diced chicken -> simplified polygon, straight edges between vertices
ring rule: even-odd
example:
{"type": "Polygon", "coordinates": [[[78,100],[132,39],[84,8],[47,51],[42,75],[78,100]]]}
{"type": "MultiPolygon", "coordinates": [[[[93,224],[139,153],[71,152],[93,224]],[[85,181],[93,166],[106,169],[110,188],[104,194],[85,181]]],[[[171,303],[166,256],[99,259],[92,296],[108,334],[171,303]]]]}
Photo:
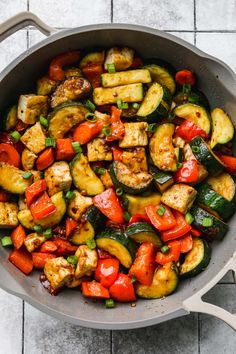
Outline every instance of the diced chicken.
{"type": "Polygon", "coordinates": [[[34,168],[34,164],[37,158],[37,155],[33,153],[33,152],[26,148],[25,148],[22,153],[21,158],[22,165],[24,170],[32,170],[34,168]]]}
{"type": "Polygon", "coordinates": [[[100,111],[95,110],[94,113],[97,120],[97,121],[101,121],[103,124],[105,126],[110,124],[111,116],[107,114],[99,112],[100,111]]]}
{"type": "Polygon", "coordinates": [[[130,48],[126,47],[114,47],[112,48],[111,48],[107,51],[105,60],[104,65],[104,67],[107,71],[107,64],[113,64],[115,65],[115,69],[118,71],[124,70],[128,68],[132,65],[134,56],[134,50],[130,48]]]}
{"type": "Polygon", "coordinates": [[[18,106],[18,118],[27,124],[35,124],[38,119],[40,115],[47,115],[48,107],[48,100],[47,96],[39,95],[30,94],[26,95],[21,95],[19,99],[18,106]]]}
{"type": "Polygon", "coordinates": [[[73,197],[69,202],[68,209],[68,215],[72,217],[74,220],[79,221],[84,213],[86,212],[87,208],[93,204],[92,199],[92,198],[84,196],[77,191],[75,189],[74,193],[75,193],[74,199],[73,197]]]}
{"type": "Polygon", "coordinates": [[[56,289],[68,284],[73,280],[74,276],[74,269],[73,265],[68,262],[65,258],[61,257],[59,257],[48,260],[44,268],[44,272],[53,289],[56,289]]]}
{"type": "Polygon", "coordinates": [[[197,191],[192,187],[188,185],[184,184],[174,184],[174,185],[164,192],[161,198],[161,202],[162,202],[168,206],[179,211],[184,214],[185,214],[192,205],[196,197],[197,193],[197,191]]]}
{"type": "Polygon", "coordinates": [[[107,169],[105,173],[100,175],[100,178],[102,182],[106,189],[107,189],[113,186],[113,184],[110,174],[108,170],[107,169]]]}
{"type": "Polygon", "coordinates": [[[147,135],[148,125],[146,122],[136,122],[132,123],[124,123],[125,129],[125,134],[122,140],[119,141],[119,146],[122,148],[130,148],[138,146],[146,146],[148,143],[148,139],[147,135]]]}
{"type": "Polygon", "coordinates": [[[32,233],[28,235],[27,235],[24,241],[24,244],[26,248],[29,252],[33,252],[34,251],[45,241],[45,237],[36,233],[32,233]]]}
{"type": "Polygon", "coordinates": [[[44,176],[47,183],[49,195],[51,196],[58,192],[63,191],[69,191],[70,188],[72,183],[72,177],[71,177],[69,165],[64,161],[58,161],[60,162],[56,162],[49,167],[45,172],[44,176]]]}
{"type": "Polygon", "coordinates": [[[82,278],[78,279],[77,279],[74,277],[71,282],[70,281],[67,285],[68,288],[74,288],[79,286],[82,282],[83,281],[82,278]]]}
{"type": "Polygon", "coordinates": [[[104,139],[100,138],[96,138],[87,144],[87,153],[88,159],[90,162],[99,161],[112,161],[112,152],[110,146],[106,143],[104,139]]]}
{"type": "Polygon", "coordinates": [[[18,216],[17,218],[18,211],[18,207],[16,203],[12,202],[0,202],[0,228],[9,228],[14,227],[18,225],[18,216]]]}
{"type": "Polygon", "coordinates": [[[176,135],[173,139],[173,143],[175,147],[184,148],[185,144],[185,142],[181,137],[177,136],[176,135]]]}
{"type": "Polygon", "coordinates": [[[85,245],[80,245],[82,246],[79,246],[75,254],[78,258],[78,261],[75,273],[75,277],[78,279],[81,278],[86,275],[86,276],[90,276],[95,270],[97,266],[98,257],[97,255],[97,251],[94,249],[87,248],[89,247],[85,245]]]}
{"type": "Polygon", "coordinates": [[[30,128],[26,130],[26,132],[22,135],[21,140],[24,145],[32,152],[35,154],[37,154],[44,150],[46,146],[45,145],[45,140],[46,136],[44,132],[40,123],[38,122],[30,128]]]}
{"type": "Polygon", "coordinates": [[[139,147],[138,148],[126,150],[121,154],[120,161],[128,167],[133,173],[146,172],[148,171],[147,158],[146,160],[145,148],[139,147]]]}

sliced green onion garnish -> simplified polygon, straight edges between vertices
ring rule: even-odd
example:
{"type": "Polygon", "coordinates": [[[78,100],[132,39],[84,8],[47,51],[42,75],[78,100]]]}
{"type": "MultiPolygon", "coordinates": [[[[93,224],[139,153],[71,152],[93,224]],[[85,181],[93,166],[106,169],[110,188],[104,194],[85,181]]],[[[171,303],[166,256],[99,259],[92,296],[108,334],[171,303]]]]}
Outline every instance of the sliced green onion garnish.
{"type": "Polygon", "coordinates": [[[108,308],[114,308],[115,307],[115,303],[113,299],[106,299],[105,303],[105,307],[108,308]]]}
{"type": "Polygon", "coordinates": [[[81,146],[79,142],[72,142],[72,146],[75,152],[78,154],[82,152],[82,150],[81,146]]]}
{"type": "Polygon", "coordinates": [[[118,99],[117,102],[117,107],[120,109],[128,109],[129,108],[128,103],[124,102],[120,99],[118,99]]]}
{"type": "Polygon", "coordinates": [[[74,198],[75,196],[75,192],[71,191],[68,191],[65,196],[65,198],[69,200],[74,198]]]}
{"type": "Polygon", "coordinates": [[[87,245],[89,249],[95,249],[96,247],[96,240],[95,242],[94,238],[90,238],[86,240],[86,245],[87,245]]]}
{"type": "Polygon", "coordinates": [[[192,146],[191,148],[193,152],[198,153],[200,152],[200,148],[197,146],[192,146]]]}
{"type": "Polygon", "coordinates": [[[40,123],[43,127],[47,128],[49,124],[47,119],[41,115],[39,119],[40,123]]]}
{"type": "Polygon", "coordinates": [[[102,167],[97,167],[96,166],[95,171],[97,174],[104,175],[106,173],[106,169],[102,167]]]}
{"type": "Polygon", "coordinates": [[[85,118],[87,121],[92,122],[96,122],[97,120],[97,119],[94,113],[90,112],[88,112],[87,114],[86,112],[85,118]]]}
{"type": "Polygon", "coordinates": [[[110,136],[112,133],[112,129],[108,126],[104,126],[102,130],[102,134],[104,134],[106,136],[110,136]]]}
{"type": "Polygon", "coordinates": [[[10,134],[10,135],[16,143],[17,142],[18,142],[21,137],[20,133],[17,131],[15,131],[10,134]]]}
{"type": "Polygon", "coordinates": [[[202,225],[205,227],[211,227],[213,224],[213,220],[212,219],[208,217],[204,217],[202,221],[202,225]]]}
{"type": "Polygon", "coordinates": [[[13,244],[12,240],[10,236],[5,236],[1,239],[1,243],[3,247],[12,246],[13,244]]]}
{"type": "Polygon", "coordinates": [[[179,169],[184,165],[180,162],[178,162],[177,165],[177,169],[179,169]]]}
{"type": "Polygon", "coordinates": [[[87,108],[93,112],[94,112],[96,107],[95,106],[90,100],[86,100],[85,105],[87,108]]]}
{"type": "Polygon", "coordinates": [[[184,84],[182,88],[182,92],[186,94],[190,93],[191,91],[191,85],[187,84],[184,84]]]}
{"type": "Polygon", "coordinates": [[[42,227],[39,225],[35,225],[34,228],[33,228],[36,233],[42,233],[42,227]]]}
{"type": "Polygon", "coordinates": [[[163,254],[167,254],[169,251],[169,247],[166,245],[165,245],[161,247],[161,251],[163,254]]]}
{"type": "Polygon", "coordinates": [[[127,210],[123,215],[123,216],[126,222],[127,221],[128,222],[130,220],[131,216],[127,210]]]}
{"type": "Polygon", "coordinates": [[[149,132],[154,133],[155,132],[157,128],[157,124],[155,123],[151,123],[153,124],[149,124],[148,129],[149,132]]]}
{"type": "Polygon", "coordinates": [[[116,190],[116,194],[117,196],[121,196],[123,194],[123,190],[121,188],[117,188],[116,190]]]}
{"type": "Polygon", "coordinates": [[[188,212],[188,213],[185,214],[185,219],[189,225],[190,224],[194,221],[194,218],[192,214],[188,212]]]}
{"type": "Polygon", "coordinates": [[[45,139],[45,143],[46,147],[51,147],[55,148],[56,146],[56,140],[53,138],[48,137],[45,139]]]}
{"type": "Polygon", "coordinates": [[[53,234],[52,233],[52,228],[50,228],[46,229],[43,233],[43,234],[46,239],[50,239],[51,238],[53,234]]]}
{"type": "Polygon", "coordinates": [[[109,73],[115,73],[116,71],[115,66],[112,62],[111,64],[107,64],[107,69],[109,73]]]}
{"type": "Polygon", "coordinates": [[[28,171],[27,171],[21,176],[25,179],[29,179],[32,175],[32,173],[28,171]]]}
{"type": "Polygon", "coordinates": [[[70,255],[72,256],[68,256],[67,259],[68,263],[75,265],[78,263],[78,257],[74,255],[70,255]]]}
{"type": "Polygon", "coordinates": [[[131,283],[135,283],[137,280],[137,278],[133,275],[131,279],[131,283]]]}
{"type": "Polygon", "coordinates": [[[165,210],[166,210],[164,206],[160,205],[160,206],[157,211],[156,213],[160,216],[163,216],[165,212],[165,210]]]}
{"type": "Polygon", "coordinates": [[[134,109],[139,109],[140,105],[139,103],[133,103],[132,106],[134,109]]]}
{"type": "Polygon", "coordinates": [[[191,103],[196,103],[198,100],[198,96],[196,95],[190,94],[192,95],[188,95],[188,102],[191,103]]]}

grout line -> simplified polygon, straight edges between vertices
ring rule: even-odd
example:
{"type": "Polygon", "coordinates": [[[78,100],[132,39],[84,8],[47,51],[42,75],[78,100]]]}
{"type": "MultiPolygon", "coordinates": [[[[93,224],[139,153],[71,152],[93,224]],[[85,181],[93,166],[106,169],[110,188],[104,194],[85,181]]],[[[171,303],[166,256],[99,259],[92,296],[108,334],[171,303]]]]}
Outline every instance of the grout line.
{"type": "Polygon", "coordinates": [[[196,47],[196,33],[197,29],[196,22],[196,0],[193,0],[193,4],[194,8],[193,7],[194,15],[194,44],[196,47]]]}
{"type": "Polygon", "coordinates": [[[29,0],[27,0],[27,11],[29,11],[29,0]]]}
{"type": "Polygon", "coordinates": [[[201,330],[200,326],[201,326],[200,318],[200,314],[198,312],[197,314],[197,321],[198,337],[198,354],[200,354],[201,350],[200,348],[201,340],[201,330]]]}
{"type": "Polygon", "coordinates": [[[22,354],[24,354],[24,338],[25,340],[24,330],[25,314],[25,304],[23,300],[22,305],[22,354]]]}
{"type": "Polygon", "coordinates": [[[111,329],[110,334],[110,354],[114,353],[113,352],[113,332],[111,329]]]}
{"type": "Polygon", "coordinates": [[[113,23],[113,0],[111,0],[111,23],[113,23]]]}
{"type": "Polygon", "coordinates": [[[27,38],[27,48],[28,50],[30,46],[29,45],[29,29],[27,29],[26,40],[27,38]]]}

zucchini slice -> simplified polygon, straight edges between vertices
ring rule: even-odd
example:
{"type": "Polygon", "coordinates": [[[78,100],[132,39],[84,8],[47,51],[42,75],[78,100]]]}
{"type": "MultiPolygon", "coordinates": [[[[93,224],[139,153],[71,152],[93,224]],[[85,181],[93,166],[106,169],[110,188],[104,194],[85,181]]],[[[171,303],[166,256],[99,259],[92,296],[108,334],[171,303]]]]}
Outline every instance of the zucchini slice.
{"type": "Polygon", "coordinates": [[[123,163],[118,161],[114,161],[111,165],[110,168],[110,172],[111,178],[115,186],[123,189],[126,193],[135,194],[140,194],[147,190],[150,186],[152,182],[152,177],[149,173],[145,172],[134,173],[129,169],[123,163]]]}
{"type": "Polygon", "coordinates": [[[105,52],[103,51],[101,52],[92,52],[85,55],[80,62],[80,68],[83,69],[83,68],[95,63],[97,64],[101,64],[102,65],[105,59],[105,52]]]}
{"type": "Polygon", "coordinates": [[[176,289],[179,281],[178,276],[178,271],[174,263],[171,262],[166,264],[162,267],[157,269],[154,274],[153,280],[151,285],[149,286],[138,284],[135,287],[136,293],[139,297],[143,298],[152,299],[163,298],[161,297],[167,296],[173,293],[176,289]]]}
{"type": "Polygon", "coordinates": [[[13,105],[5,114],[3,118],[3,120],[1,124],[4,131],[6,130],[7,131],[14,128],[16,124],[17,120],[17,105],[13,105]]]}
{"type": "Polygon", "coordinates": [[[125,85],[137,83],[150,83],[152,80],[149,71],[146,69],[138,69],[136,70],[123,71],[112,73],[105,73],[101,75],[101,80],[103,88],[104,87],[112,87],[125,85]]]}
{"type": "Polygon", "coordinates": [[[235,182],[231,175],[227,173],[223,173],[216,177],[208,177],[207,182],[215,192],[219,194],[227,200],[231,202],[236,202],[236,187],[235,182]]]}
{"type": "Polygon", "coordinates": [[[99,194],[103,192],[104,191],[104,187],[100,179],[99,178],[91,168],[89,164],[88,160],[86,156],[82,154],[76,156],[70,164],[71,173],[73,181],[75,187],[86,192],[87,195],[91,195],[91,196],[99,194]]]}
{"type": "Polygon", "coordinates": [[[25,172],[9,164],[2,162],[0,162],[0,187],[9,192],[15,194],[23,194],[28,187],[29,187],[32,182],[32,176],[28,179],[24,179],[23,176],[25,172]]]}
{"type": "Polygon", "coordinates": [[[126,232],[126,236],[131,238],[133,240],[138,243],[146,242],[153,243],[153,245],[159,248],[163,245],[160,238],[157,234],[155,230],[149,223],[143,222],[136,222],[127,227],[126,232]]]}
{"type": "Polygon", "coordinates": [[[128,211],[131,215],[140,214],[144,214],[145,216],[145,210],[146,206],[151,205],[155,205],[159,204],[161,199],[161,195],[158,193],[154,193],[148,196],[139,196],[126,194],[125,197],[125,198],[128,202],[128,208],[127,206],[128,211]]]}
{"type": "Polygon", "coordinates": [[[174,94],[175,90],[176,87],[174,78],[171,74],[169,70],[161,65],[153,64],[148,64],[150,65],[145,65],[144,68],[148,69],[150,73],[152,80],[152,81],[156,82],[165,87],[169,90],[172,95],[174,94]]]}
{"type": "Polygon", "coordinates": [[[213,215],[215,211],[217,216],[218,216],[224,220],[228,219],[234,213],[236,209],[235,205],[213,190],[208,183],[204,183],[199,189],[197,194],[197,198],[196,200],[199,205],[203,208],[213,213],[213,215]]]}
{"type": "Polygon", "coordinates": [[[207,236],[207,238],[211,241],[215,239],[220,240],[224,237],[228,230],[228,225],[221,220],[211,214],[207,211],[195,205],[190,209],[190,213],[194,216],[193,226],[200,230],[201,231],[207,236]],[[212,220],[212,225],[208,227],[204,226],[204,220],[207,218],[212,220]]]}
{"type": "Polygon", "coordinates": [[[155,122],[160,117],[167,116],[170,108],[171,100],[171,96],[169,91],[158,83],[153,83],[149,88],[139,109],[137,113],[137,116],[150,123],[151,122],[155,122]]]}
{"type": "Polygon", "coordinates": [[[213,176],[218,175],[224,170],[224,166],[220,160],[213,152],[209,146],[206,143],[200,136],[198,136],[191,140],[190,145],[191,148],[193,153],[197,160],[205,166],[209,174],[213,176]]]}
{"type": "Polygon", "coordinates": [[[143,100],[143,87],[142,83],[135,83],[137,84],[132,84],[121,86],[117,86],[112,88],[108,88],[98,87],[94,89],[93,94],[93,99],[95,104],[97,105],[116,104],[117,100],[120,99],[124,102],[139,102],[143,100]]]}
{"type": "Polygon", "coordinates": [[[210,105],[208,100],[204,93],[195,88],[192,87],[190,92],[189,93],[185,93],[182,91],[178,92],[173,98],[173,101],[178,105],[182,105],[188,103],[193,103],[194,101],[194,104],[204,107],[207,111],[208,110],[210,109],[210,105]]]}
{"type": "Polygon", "coordinates": [[[72,234],[71,238],[71,242],[75,244],[76,245],[86,244],[86,241],[89,239],[94,238],[95,234],[95,231],[93,227],[89,221],[83,221],[85,222],[81,222],[81,223],[72,234]]]}
{"type": "Polygon", "coordinates": [[[224,144],[232,140],[234,133],[234,127],[230,118],[223,110],[219,108],[215,108],[211,113],[212,121],[212,133],[210,145],[212,149],[218,144],[224,144]]]}
{"type": "Polygon", "coordinates": [[[95,205],[91,205],[87,210],[85,215],[85,219],[92,225],[95,231],[99,230],[105,223],[106,219],[107,219],[105,215],[101,213],[101,212],[95,205]]]}
{"type": "Polygon", "coordinates": [[[50,95],[54,90],[57,87],[58,83],[59,82],[50,79],[49,76],[46,75],[42,77],[37,81],[37,87],[36,89],[37,95],[44,95],[42,96],[50,95]]]}
{"type": "Polygon", "coordinates": [[[174,114],[179,117],[190,121],[197,125],[197,126],[203,130],[208,134],[210,133],[211,127],[211,119],[209,114],[206,110],[206,109],[198,105],[190,103],[188,103],[176,107],[174,110],[174,114]]]}
{"type": "Polygon", "coordinates": [[[152,174],[155,186],[156,186],[160,193],[162,193],[168,188],[174,184],[174,179],[172,174],[167,172],[161,171],[160,171],[154,167],[151,167],[150,169],[150,173],[152,174]]]}
{"type": "Polygon", "coordinates": [[[175,129],[175,125],[171,123],[166,123],[159,126],[156,131],[153,135],[150,141],[149,148],[151,157],[155,166],[161,170],[168,171],[177,171],[177,159],[174,148],[172,139],[175,129]]]}
{"type": "Polygon", "coordinates": [[[184,277],[186,278],[195,276],[204,270],[208,265],[210,261],[211,257],[211,250],[210,246],[207,242],[206,240],[198,238],[193,238],[193,245],[192,249],[186,256],[184,262],[180,267],[180,277],[184,277]]]}
{"type": "Polygon", "coordinates": [[[97,247],[106,251],[117,258],[124,267],[129,268],[131,267],[134,257],[135,257],[136,249],[135,245],[132,240],[125,235],[122,231],[109,228],[107,228],[97,235],[96,241],[97,247]]]}
{"type": "Polygon", "coordinates": [[[66,103],[56,108],[48,117],[49,123],[49,127],[48,129],[50,136],[56,139],[63,138],[66,133],[74,126],[84,121],[86,115],[89,111],[84,106],[77,102],[69,102],[71,103],[66,103]]]}

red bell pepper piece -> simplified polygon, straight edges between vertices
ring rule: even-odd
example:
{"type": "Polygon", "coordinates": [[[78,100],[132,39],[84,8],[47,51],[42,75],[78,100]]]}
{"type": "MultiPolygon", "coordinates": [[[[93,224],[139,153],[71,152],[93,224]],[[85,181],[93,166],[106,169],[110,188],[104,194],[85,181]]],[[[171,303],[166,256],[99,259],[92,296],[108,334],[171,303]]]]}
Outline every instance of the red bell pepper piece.
{"type": "Polygon", "coordinates": [[[79,142],[82,145],[86,144],[93,139],[102,132],[103,127],[103,123],[101,121],[93,122],[89,122],[87,121],[80,124],[75,128],[73,136],[74,140],[75,141],[79,142]]]}
{"type": "Polygon", "coordinates": [[[13,242],[15,249],[20,249],[24,242],[25,237],[26,239],[26,234],[24,229],[22,225],[18,225],[12,232],[11,234],[11,238],[13,242]]]}
{"type": "Polygon", "coordinates": [[[168,243],[169,251],[167,254],[164,254],[160,251],[157,252],[156,258],[156,262],[161,265],[165,265],[165,264],[173,261],[177,262],[179,260],[181,248],[181,243],[179,240],[175,240],[168,243]]]}
{"type": "Polygon", "coordinates": [[[78,224],[76,221],[71,218],[67,218],[66,221],[66,237],[68,238],[75,229],[77,228],[78,224]]]}
{"type": "Polygon", "coordinates": [[[177,183],[193,183],[198,181],[199,174],[198,171],[198,164],[196,160],[189,160],[183,162],[181,167],[174,173],[174,178],[177,183]]]}
{"type": "Polygon", "coordinates": [[[192,235],[196,237],[200,237],[202,234],[202,232],[197,229],[196,229],[192,227],[190,232],[191,232],[192,235]]]}
{"type": "Polygon", "coordinates": [[[195,77],[194,73],[189,70],[180,70],[182,71],[178,71],[175,76],[175,81],[176,79],[177,84],[181,85],[188,84],[192,86],[195,85],[196,81],[196,77],[195,77]]]}
{"type": "Polygon", "coordinates": [[[25,192],[26,200],[28,207],[30,207],[33,201],[40,195],[45,191],[46,191],[47,187],[46,181],[45,179],[41,179],[41,180],[35,182],[28,187],[25,192]]]}
{"type": "Polygon", "coordinates": [[[141,58],[139,57],[135,57],[133,61],[131,67],[130,65],[129,70],[132,70],[140,68],[143,66],[143,62],[141,58]]]}
{"type": "Polygon", "coordinates": [[[67,138],[63,138],[65,139],[57,139],[56,144],[56,159],[57,161],[64,160],[68,161],[72,160],[75,155],[75,152],[73,148],[71,139],[67,138]]]}
{"type": "Polygon", "coordinates": [[[108,288],[113,284],[116,279],[118,275],[119,269],[119,262],[117,259],[113,258],[108,258],[106,259],[99,259],[95,273],[95,280],[96,280],[101,283],[104,287],[108,288]]]}
{"type": "Polygon", "coordinates": [[[121,161],[121,156],[123,152],[123,150],[116,146],[114,146],[113,148],[112,146],[113,157],[114,161],[121,161]]]}
{"type": "Polygon", "coordinates": [[[56,249],[55,254],[58,256],[67,256],[75,254],[76,250],[77,250],[78,246],[71,245],[71,243],[69,241],[61,239],[56,239],[53,241],[57,247],[57,251],[56,249]]]}
{"type": "Polygon", "coordinates": [[[81,288],[82,286],[82,292],[83,296],[91,298],[104,299],[108,299],[110,298],[109,291],[99,283],[95,281],[90,281],[92,282],[82,282],[81,288]]]}
{"type": "Polygon", "coordinates": [[[91,83],[94,89],[95,88],[101,86],[101,75],[103,72],[103,68],[101,63],[90,63],[90,64],[82,68],[82,71],[84,75],[91,83]]]}
{"type": "Polygon", "coordinates": [[[184,235],[187,233],[191,230],[191,225],[187,223],[187,222],[183,214],[176,210],[174,210],[172,211],[176,221],[176,225],[172,228],[166,231],[164,231],[161,233],[161,237],[164,242],[175,239],[184,235]]]}
{"type": "Polygon", "coordinates": [[[179,239],[180,243],[181,241],[181,253],[186,253],[190,251],[191,251],[191,250],[193,246],[193,239],[191,234],[189,233],[184,236],[180,238],[179,239]]]}
{"type": "Polygon", "coordinates": [[[122,223],[125,221],[124,218],[123,214],[124,214],[123,208],[122,208],[118,198],[112,188],[110,188],[99,194],[94,197],[93,198],[93,202],[96,207],[106,216],[111,220],[117,223],[122,223]]]}
{"type": "Polygon", "coordinates": [[[46,217],[50,215],[56,211],[56,208],[51,199],[48,195],[47,192],[43,192],[43,194],[36,199],[30,206],[30,210],[34,220],[39,220],[46,217]]]}
{"type": "Polygon", "coordinates": [[[52,254],[37,252],[33,252],[35,253],[32,253],[33,266],[37,269],[43,269],[48,260],[55,258],[56,258],[56,255],[52,254]]]}
{"type": "Polygon", "coordinates": [[[18,152],[15,148],[15,147],[9,144],[5,143],[1,143],[0,146],[0,162],[4,162],[14,166],[17,167],[21,166],[20,165],[20,156],[18,152]]]}
{"type": "Polygon", "coordinates": [[[46,241],[42,244],[40,248],[40,252],[45,253],[52,253],[56,251],[58,247],[57,246],[54,241],[53,241],[47,240],[49,241],[46,241]]]}
{"type": "Polygon", "coordinates": [[[74,64],[75,62],[79,61],[80,57],[80,52],[78,51],[68,51],[57,56],[51,61],[49,69],[49,76],[51,80],[53,80],[57,81],[62,80],[65,78],[65,74],[62,66],[74,64]]]}
{"type": "Polygon", "coordinates": [[[112,133],[111,135],[106,137],[106,141],[112,141],[122,139],[125,133],[125,129],[124,124],[121,120],[120,118],[122,111],[115,106],[112,106],[111,111],[111,123],[110,128],[111,126],[112,133]]]}
{"type": "Polygon", "coordinates": [[[97,249],[98,257],[100,259],[104,259],[113,258],[109,253],[101,249],[97,249]]]}
{"type": "Polygon", "coordinates": [[[132,283],[131,278],[127,275],[119,272],[118,277],[114,283],[113,283],[109,289],[111,298],[112,298],[116,301],[123,302],[128,302],[135,301],[136,297],[133,284],[132,283]]]}
{"type": "Polygon", "coordinates": [[[9,256],[9,261],[13,264],[25,274],[28,275],[33,269],[33,264],[32,257],[30,253],[24,249],[20,248],[22,249],[17,250],[13,250],[9,256]]]}
{"type": "Polygon", "coordinates": [[[128,225],[130,225],[137,222],[146,222],[151,224],[150,220],[148,216],[143,214],[137,214],[133,215],[130,219],[128,223],[128,225]]]}
{"type": "Polygon", "coordinates": [[[40,154],[36,161],[36,164],[37,170],[41,171],[45,169],[51,165],[54,161],[54,157],[53,150],[52,148],[47,148],[40,154]]]}
{"type": "Polygon", "coordinates": [[[183,123],[177,127],[175,131],[177,136],[181,137],[183,139],[188,143],[194,138],[197,136],[201,136],[203,139],[207,138],[207,136],[206,132],[197,126],[197,125],[190,121],[186,120],[183,123]]]}
{"type": "Polygon", "coordinates": [[[149,243],[145,242],[143,243],[142,243],[137,252],[135,260],[129,271],[129,275],[134,276],[136,277],[137,281],[144,285],[151,285],[152,282],[155,269],[155,258],[154,247],[152,243],[149,243]]]}
{"type": "Polygon", "coordinates": [[[154,227],[155,227],[160,231],[162,231],[170,229],[176,225],[176,221],[174,216],[172,213],[172,212],[168,206],[164,206],[165,210],[164,214],[162,215],[158,215],[157,212],[160,207],[160,205],[154,206],[150,205],[145,208],[146,213],[154,227]]]}
{"type": "Polygon", "coordinates": [[[225,155],[221,154],[217,154],[220,159],[226,167],[226,170],[231,174],[236,175],[236,157],[232,156],[225,155]]]}

